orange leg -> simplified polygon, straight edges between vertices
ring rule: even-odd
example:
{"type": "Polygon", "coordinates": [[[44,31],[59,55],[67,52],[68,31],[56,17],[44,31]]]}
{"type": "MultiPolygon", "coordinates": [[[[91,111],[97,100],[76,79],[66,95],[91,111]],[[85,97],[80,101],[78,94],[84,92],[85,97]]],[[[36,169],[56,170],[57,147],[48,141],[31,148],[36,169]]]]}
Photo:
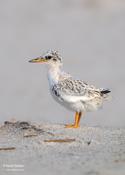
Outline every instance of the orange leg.
{"type": "Polygon", "coordinates": [[[80,121],[82,113],[80,112],[76,112],[75,116],[75,120],[74,124],[68,124],[64,127],[69,128],[78,128],[79,126],[80,121]]]}

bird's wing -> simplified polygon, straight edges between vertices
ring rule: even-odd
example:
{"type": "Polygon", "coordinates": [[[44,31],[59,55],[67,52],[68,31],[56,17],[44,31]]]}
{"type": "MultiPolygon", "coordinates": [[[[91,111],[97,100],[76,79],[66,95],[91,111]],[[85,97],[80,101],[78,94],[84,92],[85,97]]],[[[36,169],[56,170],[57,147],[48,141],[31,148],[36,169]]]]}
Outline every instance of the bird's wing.
{"type": "Polygon", "coordinates": [[[71,78],[67,78],[69,79],[64,79],[63,81],[59,81],[59,83],[54,85],[52,88],[53,93],[57,96],[60,101],[64,101],[74,103],[72,102],[81,101],[87,101],[92,100],[96,98],[101,98],[106,96],[107,98],[107,93],[111,92],[110,91],[106,89],[99,89],[92,85],[90,85],[85,82],[81,80],[75,80],[71,78]]]}
{"type": "Polygon", "coordinates": [[[87,83],[81,80],[75,80],[71,78],[67,78],[69,79],[64,79],[64,80],[59,82],[59,83],[54,85],[53,88],[53,92],[54,90],[56,95],[57,93],[57,96],[65,95],[70,96],[86,96],[91,94],[91,95],[96,92],[99,93],[99,90],[97,89],[93,86],[88,85],[87,83]]]}

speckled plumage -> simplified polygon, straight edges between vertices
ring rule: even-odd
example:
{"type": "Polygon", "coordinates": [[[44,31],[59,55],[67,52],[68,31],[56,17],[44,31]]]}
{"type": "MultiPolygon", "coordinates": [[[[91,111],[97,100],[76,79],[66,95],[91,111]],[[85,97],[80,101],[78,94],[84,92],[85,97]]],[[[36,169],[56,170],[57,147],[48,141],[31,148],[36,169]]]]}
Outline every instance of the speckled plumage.
{"type": "Polygon", "coordinates": [[[73,106],[76,105],[73,103],[80,103],[84,106],[79,108],[78,107],[77,111],[85,111],[83,112],[95,110],[102,106],[104,100],[108,96],[102,93],[103,89],[98,89],[93,86],[88,84],[85,82],[81,80],[76,80],[71,77],[65,77],[65,78],[63,81],[61,77],[61,80],[59,79],[58,83],[55,84],[51,86],[52,93],[59,99],[56,101],[59,101],[63,103],[66,103],[66,108],[67,106],[67,102],[70,103],[69,108],[73,110],[73,107],[75,111],[77,109],[73,106]]]}

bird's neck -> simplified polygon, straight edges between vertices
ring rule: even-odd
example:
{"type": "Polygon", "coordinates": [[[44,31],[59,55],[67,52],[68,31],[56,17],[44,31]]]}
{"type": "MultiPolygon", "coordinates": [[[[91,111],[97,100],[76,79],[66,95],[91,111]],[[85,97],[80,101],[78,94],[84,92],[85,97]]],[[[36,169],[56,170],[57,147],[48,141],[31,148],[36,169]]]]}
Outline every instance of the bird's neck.
{"type": "Polygon", "coordinates": [[[48,68],[48,78],[50,85],[53,85],[58,83],[60,74],[61,74],[61,69],[58,65],[58,67],[52,66],[48,68]]]}

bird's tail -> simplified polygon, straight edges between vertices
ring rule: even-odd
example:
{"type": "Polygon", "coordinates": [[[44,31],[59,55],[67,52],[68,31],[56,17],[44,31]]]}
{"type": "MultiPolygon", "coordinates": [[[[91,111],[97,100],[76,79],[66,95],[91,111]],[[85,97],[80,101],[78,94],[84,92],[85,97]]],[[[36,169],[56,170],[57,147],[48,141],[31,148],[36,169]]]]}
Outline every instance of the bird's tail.
{"type": "Polygon", "coordinates": [[[100,91],[102,95],[105,94],[107,94],[111,92],[111,90],[107,89],[103,89],[100,91]]]}
{"type": "Polygon", "coordinates": [[[108,89],[100,89],[101,96],[106,100],[108,100],[110,96],[109,93],[112,91],[108,89]]]}

